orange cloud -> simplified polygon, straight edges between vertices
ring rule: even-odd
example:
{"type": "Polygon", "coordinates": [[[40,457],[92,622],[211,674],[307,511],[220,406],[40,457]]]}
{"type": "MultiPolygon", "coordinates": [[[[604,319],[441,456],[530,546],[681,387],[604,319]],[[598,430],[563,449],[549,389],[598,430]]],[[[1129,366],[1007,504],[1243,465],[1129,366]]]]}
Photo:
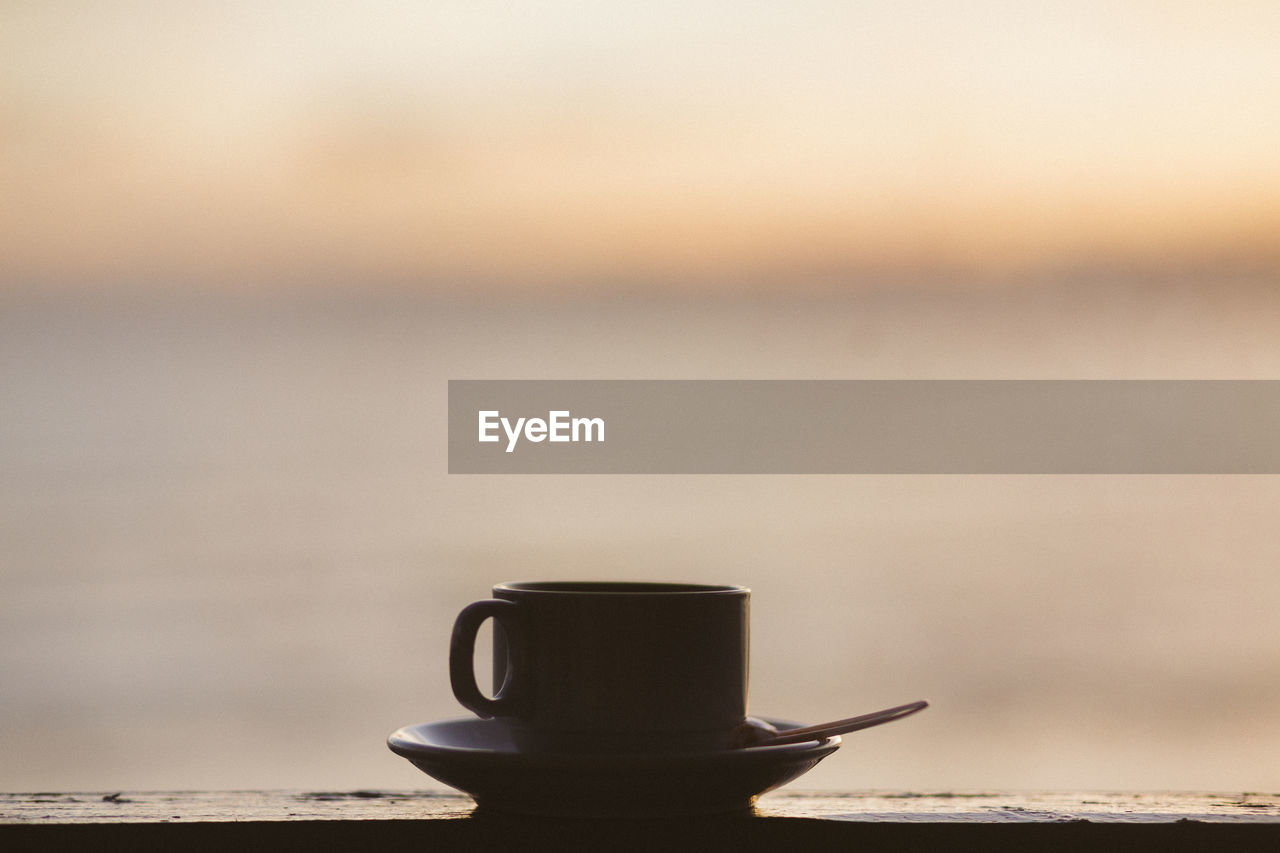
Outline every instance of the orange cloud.
{"type": "Polygon", "coordinates": [[[1271,101],[1279,83],[1267,41],[1245,24],[1201,31],[1196,19],[1151,30],[1141,3],[1133,3],[1118,18],[1020,19],[992,31],[976,20],[898,30],[891,15],[851,31],[865,54],[885,61],[871,73],[827,30],[773,34],[758,21],[740,31],[741,42],[669,35],[653,21],[646,41],[629,42],[621,31],[536,30],[495,34],[492,16],[454,21],[461,29],[426,62],[386,19],[377,25],[387,55],[339,41],[341,21],[298,18],[296,34],[274,18],[206,8],[198,28],[170,20],[134,29],[119,15],[101,30],[85,19],[67,35],[33,8],[30,22],[10,20],[11,73],[0,90],[0,287],[34,283],[228,286],[329,280],[523,288],[608,283],[696,286],[809,282],[850,283],[873,271],[984,277],[1089,265],[1174,270],[1190,265],[1278,267],[1272,236],[1280,223],[1280,117],[1271,101]],[[617,60],[592,39],[615,46],[617,60]]]}

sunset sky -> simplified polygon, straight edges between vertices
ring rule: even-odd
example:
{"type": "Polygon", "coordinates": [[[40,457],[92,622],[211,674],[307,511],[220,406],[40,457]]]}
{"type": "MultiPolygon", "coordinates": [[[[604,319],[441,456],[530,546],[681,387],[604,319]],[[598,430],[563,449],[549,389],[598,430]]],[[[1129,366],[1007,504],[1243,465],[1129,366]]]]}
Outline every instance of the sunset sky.
{"type": "Polygon", "coordinates": [[[448,473],[448,382],[460,379],[1252,380],[1280,378],[1280,9],[1278,0],[1021,0],[816,2],[380,0],[3,0],[0,4],[0,731],[0,791],[403,790],[430,781],[382,746],[398,726],[463,714],[448,687],[448,631],[460,609],[502,580],[541,578],[737,582],[753,588],[751,712],[815,722],[926,697],[933,710],[868,736],[797,784],[812,790],[1280,790],[1280,537],[1274,535],[1280,476],[462,476],[448,473]]]}
{"type": "Polygon", "coordinates": [[[996,278],[1067,269],[1280,268],[1274,237],[1280,230],[1280,6],[1270,2],[889,3],[584,3],[382,2],[5,3],[0,12],[0,288],[229,287],[344,282],[442,287],[477,284],[513,289],[582,285],[724,286],[739,283],[843,283],[884,271],[996,278]]]}

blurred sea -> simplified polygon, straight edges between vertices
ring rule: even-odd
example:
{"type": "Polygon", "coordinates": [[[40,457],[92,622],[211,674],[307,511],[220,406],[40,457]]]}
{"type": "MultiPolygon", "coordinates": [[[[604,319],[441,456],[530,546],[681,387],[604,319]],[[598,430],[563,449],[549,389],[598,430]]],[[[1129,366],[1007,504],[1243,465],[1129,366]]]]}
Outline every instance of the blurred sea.
{"type": "Polygon", "coordinates": [[[444,658],[454,613],[498,581],[595,577],[744,583],[753,588],[752,711],[813,722],[926,697],[934,707],[908,721],[855,735],[797,788],[1039,788],[1280,790],[1280,478],[1267,476],[473,477],[446,475],[446,380],[476,378],[1280,378],[1280,290],[1271,282],[1094,280],[987,289],[896,286],[835,295],[464,298],[398,291],[0,297],[0,790],[415,787],[435,784],[384,748],[384,736],[403,724],[465,714],[450,695],[444,658]]]}

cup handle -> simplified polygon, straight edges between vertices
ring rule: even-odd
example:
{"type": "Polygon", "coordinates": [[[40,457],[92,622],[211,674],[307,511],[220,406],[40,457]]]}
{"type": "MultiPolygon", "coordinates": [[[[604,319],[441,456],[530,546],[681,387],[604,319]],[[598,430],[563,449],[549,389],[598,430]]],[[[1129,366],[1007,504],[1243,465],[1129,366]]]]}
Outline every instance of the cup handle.
{"type": "Polygon", "coordinates": [[[451,637],[449,663],[451,685],[455,696],[461,704],[482,718],[513,715],[516,711],[516,696],[512,694],[512,686],[515,682],[519,665],[515,662],[519,656],[512,647],[508,663],[508,671],[503,684],[497,687],[492,698],[483,695],[476,681],[474,669],[474,649],[477,631],[484,620],[491,617],[501,622],[510,641],[520,642],[515,616],[518,606],[515,602],[502,599],[491,599],[472,603],[462,610],[455,621],[451,637]]]}

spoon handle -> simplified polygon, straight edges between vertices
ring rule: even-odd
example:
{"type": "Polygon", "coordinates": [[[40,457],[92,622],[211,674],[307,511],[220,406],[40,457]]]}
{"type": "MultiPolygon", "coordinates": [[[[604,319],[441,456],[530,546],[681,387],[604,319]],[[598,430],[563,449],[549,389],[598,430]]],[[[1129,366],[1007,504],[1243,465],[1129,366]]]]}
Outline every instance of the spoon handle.
{"type": "Polygon", "coordinates": [[[906,717],[928,707],[928,703],[922,700],[841,720],[792,729],[786,729],[766,736],[754,745],[774,745],[807,741],[848,733],[882,724],[906,717]]]}

